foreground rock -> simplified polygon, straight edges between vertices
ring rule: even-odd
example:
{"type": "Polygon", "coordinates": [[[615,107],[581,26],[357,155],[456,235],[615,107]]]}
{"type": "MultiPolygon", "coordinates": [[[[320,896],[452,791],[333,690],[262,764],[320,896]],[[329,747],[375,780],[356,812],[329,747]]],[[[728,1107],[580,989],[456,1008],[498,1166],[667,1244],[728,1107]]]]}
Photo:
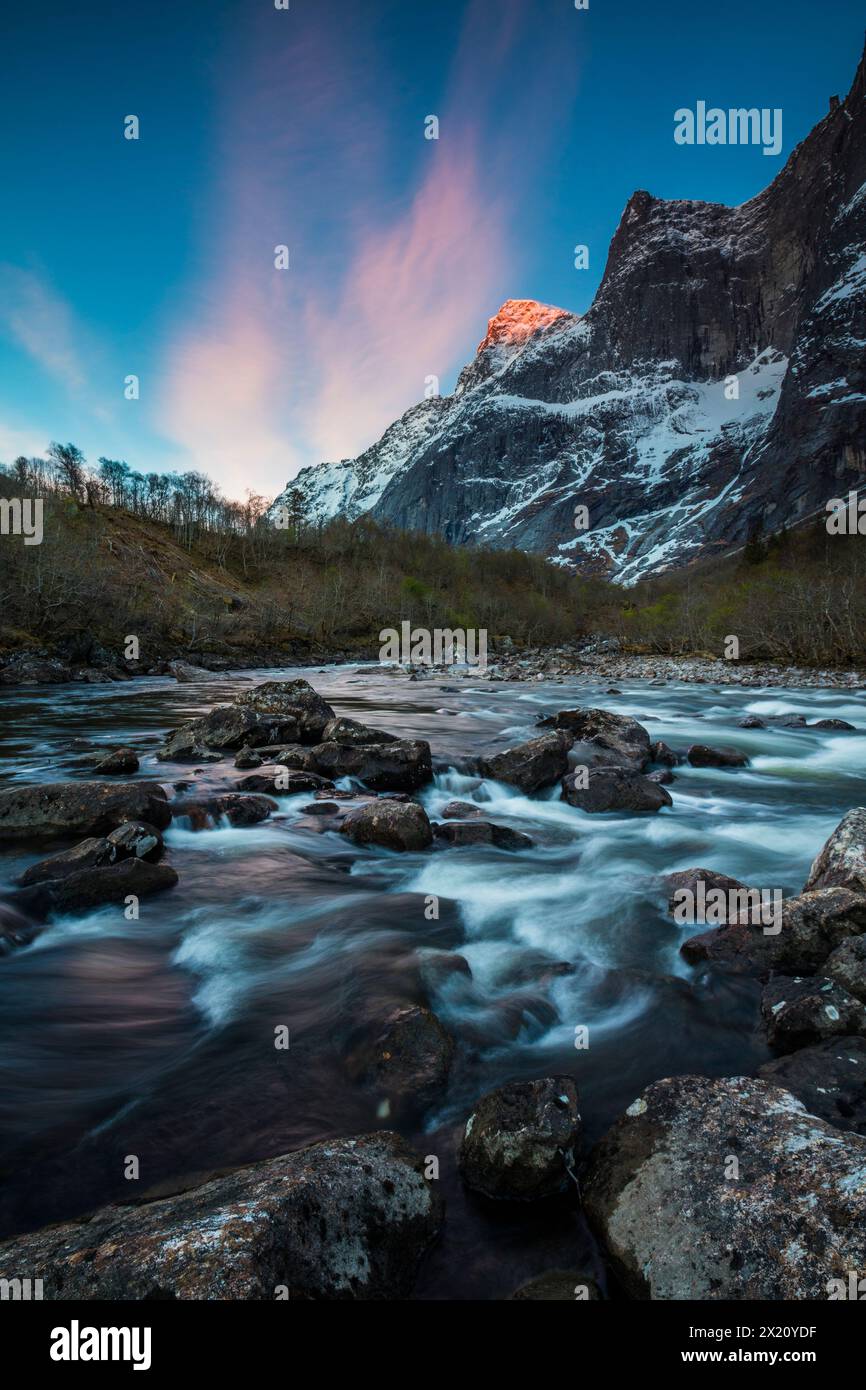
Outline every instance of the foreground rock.
{"type": "Polygon", "coordinates": [[[592,1152],[584,1193],[584,1207],[594,1229],[605,1245],[619,1279],[634,1298],[662,1300],[827,1300],[828,1280],[864,1268],[866,1250],[866,1140],[840,1132],[810,1114],[789,1092],[753,1078],[713,1079],[690,1076],[659,1081],[647,1089],[592,1152]],[[737,1158],[738,1176],[732,1179],[728,1156],[737,1158]]]}
{"type": "Polygon", "coordinates": [[[866,895],[866,808],[861,807],[849,811],[828,839],[812,865],[804,891],[819,888],[838,886],[866,895]]]}
{"type": "Polygon", "coordinates": [[[316,773],[289,769],[285,764],[262,767],[260,771],[248,775],[240,779],[237,785],[244,793],[261,793],[287,796],[307,792],[324,790],[331,791],[334,785],[332,781],[316,773]]]}
{"type": "Polygon", "coordinates": [[[0,841],[37,837],[41,838],[80,835],[103,835],[128,821],[145,821],[161,831],[170,823],[171,812],[164,788],[156,782],[144,781],[128,783],[78,781],[29,786],[14,785],[0,792],[0,841]]]}
{"type": "Polygon", "coordinates": [[[866,1005],[851,996],[833,980],[819,976],[805,978],[780,976],[772,979],[762,994],[761,1007],[769,1044],[778,1051],[790,1052],[830,1038],[856,1034],[866,1036],[866,1005]]]}
{"type": "Polygon", "coordinates": [[[255,825],[269,818],[272,813],[279,809],[277,802],[264,795],[228,793],[204,799],[184,800],[174,803],[172,808],[175,818],[183,817],[189,820],[193,829],[198,830],[216,827],[225,819],[234,827],[245,827],[255,825]]]}
{"type": "Polygon", "coordinates": [[[823,967],[826,977],[835,981],[850,995],[862,1002],[866,1002],[866,936],[851,937],[832,952],[828,957],[823,967]]]}
{"type": "Polygon", "coordinates": [[[287,682],[267,682],[241,695],[235,704],[218,707],[202,717],[188,722],[169,735],[155,756],[162,761],[209,761],[219,752],[295,743],[313,743],[319,741],[325,728],[334,718],[334,711],[304,679],[287,682]]]}
{"type": "Polygon", "coordinates": [[[451,821],[433,826],[435,838],[442,843],[455,847],[472,846],[480,844],[490,844],[497,848],[513,851],[527,849],[533,846],[533,840],[525,833],[479,819],[473,819],[466,822],[451,821]]]}
{"type": "Polygon", "coordinates": [[[691,766],[698,767],[743,767],[748,766],[749,760],[747,756],[738,750],[726,748],[717,748],[699,744],[694,744],[687,751],[687,759],[691,766]]]}
{"type": "Polygon", "coordinates": [[[439,1099],[446,1087],[454,1053],[454,1040],[434,1013],[423,1007],[411,1005],[396,1010],[387,1018],[375,1037],[356,1052],[350,1060],[350,1074],[388,1101],[387,1114],[410,1109],[415,1112],[422,1111],[439,1099]]]}
{"type": "Polygon", "coordinates": [[[42,1280],[46,1300],[273,1300],[278,1297],[312,1300],[401,1299],[411,1293],[420,1259],[439,1233],[443,1208],[437,1192],[424,1179],[422,1162],[396,1134],[384,1133],[326,1142],[240,1170],[164,1200],[106,1208],[85,1220],[54,1226],[0,1245],[0,1278],[31,1270],[42,1280]]]}
{"type": "Polygon", "coordinates": [[[374,845],[398,851],[414,851],[428,848],[433,842],[432,827],[424,809],[416,803],[378,799],[351,811],[340,826],[340,831],[359,846],[374,845]]]}
{"type": "Polygon", "coordinates": [[[32,886],[22,888],[16,895],[15,904],[23,907],[26,912],[44,918],[63,913],[83,912],[112,903],[124,903],[128,896],[145,897],[174,887],[178,881],[178,874],[169,865],[149,863],[141,859],[130,858],[104,867],[94,866],[70,873],[61,878],[41,881],[32,886]]]}
{"type": "Polygon", "coordinates": [[[365,743],[354,744],[331,742],[319,743],[311,749],[314,767],[319,774],[333,779],[348,776],[357,778],[373,790],[392,791],[413,791],[432,780],[432,763],[429,743],[422,740],[394,740],[379,744],[365,743]]]}
{"type": "Polygon", "coordinates": [[[561,799],[575,807],[590,813],[602,813],[612,811],[655,812],[672,805],[672,798],[663,785],[638,772],[617,766],[591,767],[579,769],[563,778],[561,799]]]}
{"type": "MultiPolygon", "coordinates": [[[[292,681],[275,681],[267,682],[240,696],[236,703],[241,707],[270,718],[296,721],[300,733],[300,741],[306,743],[316,743],[322,740],[326,726],[335,719],[335,712],[305,679],[297,679],[292,681]]],[[[290,735],[282,735],[288,741],[292,740],[290,735]]]]}
{"type": "Polygon", "coordinates": [[[773,972],[810,975],[821,969],[832,951],[845,941],[866,932],[866,899],[843,888],[826,888],[803,894],[783,901],[781,908],[781,928],[777,933],[772,922],[768,931],[754,912],[744,912],[728,925],[713,928],[685,940],[680,952],[692,965],[706,961],[728,966],[741,973],[765,976],[773,972]]]}
{"type": "Polygon", "coordinates": [[[808,1112],[841,1129],[866,1135],[866,1039],[859,1036],[845,1036],[828,1040],[769,1061],[759,1068],[758,1075],[772,1084],[788,1090],[803,1103],[808,1112]]]}
{"type": "Polygon", "coordinates": [[[570,1184],[580,1129],[577,1088],[571,1078],[563,1076],[507,1085],[482,1097],[466,1124],[459,1157],[461,1173],[468,1187],[491,1198],[527,1201],[552,1196],[565,1191],[570,1184]]]}
{"type": "Polygon", "coordinates": [[[563,731],[556,731],[505,750],[490,757],[481,759],[478,765],[481,775],[517,787],[527,795],[552,785],[564,775],[568,768],[568,754],[572,744],[572,737],[563,731]]]}
{"type": "Polygon", "coordinates": [[[543,726],[551,726],[568,731],[576,743],[590,745],[591,761],[600,766],[619,766],[641,772],[651,759],[651,737],[644,727],[632,718],[611,713],[600,708],[563,710],[538,722],[543,726]]]}

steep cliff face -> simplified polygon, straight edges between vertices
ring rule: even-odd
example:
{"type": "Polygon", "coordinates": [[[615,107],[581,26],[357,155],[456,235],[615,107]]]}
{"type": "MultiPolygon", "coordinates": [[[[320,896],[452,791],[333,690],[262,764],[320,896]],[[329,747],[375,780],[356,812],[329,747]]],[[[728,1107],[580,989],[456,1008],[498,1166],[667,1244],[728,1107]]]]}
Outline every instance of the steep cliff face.
{"type": "Polygon", "coordinates": [[[386,523],[443,534],[450,541],[539,550],[566,564],[609,574],[623,583],[742,543],[755,526],[793,525],[866,477],[866,54],[847,98],[830,110],[764,192],[740,207],[657,199],[642,190],[631,196],[611,244],[604,276],[592,308],[582,317],[530,301],[509,301],[491,321],[475,358],[462,372],[453,395],[416,405],[358,460],[304,470],[293,483],[310,518],[367,512],[386,523]],[[575,508],[587,507],[589,527],[576,530],[575,508]]]}

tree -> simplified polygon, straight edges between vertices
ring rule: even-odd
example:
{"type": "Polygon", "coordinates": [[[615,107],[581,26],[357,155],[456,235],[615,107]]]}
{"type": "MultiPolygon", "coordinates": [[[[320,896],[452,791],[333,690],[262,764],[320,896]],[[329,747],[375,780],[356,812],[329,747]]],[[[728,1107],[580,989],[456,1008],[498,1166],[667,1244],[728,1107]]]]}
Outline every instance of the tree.
{"type": "Polygon", "coordinates": [[[61,444],[53,441],[49,446],[47,453],[54,466],[60,484],[75,497],[80,498],[83,492],[85,476],[85,455],[73,443],[61,444]]]}

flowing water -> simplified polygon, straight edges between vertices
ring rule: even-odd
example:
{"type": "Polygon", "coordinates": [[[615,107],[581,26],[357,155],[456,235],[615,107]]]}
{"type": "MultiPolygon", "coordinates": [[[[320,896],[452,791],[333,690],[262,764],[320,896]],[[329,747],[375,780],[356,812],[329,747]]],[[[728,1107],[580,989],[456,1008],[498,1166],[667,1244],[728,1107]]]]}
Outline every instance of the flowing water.
{"type": "MultiPolygon", "coordinates": [[[[437,1155],[448,1214],[444,1238],[423,1267],[419,1297],[499,1298],[545,1267],[600,1268],[575,1202],[514,1211],[465,1194],[454,1170],[461,1125],[479,1094],[509,1080],[568,1072],[579,1083],[586,1144],[593,1142],[651,1080],[677,1073],[733,1074],[753,1071],[768,1055],[757,1024],[759,989],[753,981],[690,969],[678,954],[685,935],[668,917],[660,874],[697,865],[718,869],[758,888],[800,891],[814,855],[843,814],[866,797],[866,702],[861,692],[760,690],[700,685],[623,683],[616,694],[585,680],[524,684],[405,679],[376,668],[337,667],[321,671],[251,672],[253,679],[308,678],[341,715],[430,741],[439,772],[420,798],[433,818],[450,798],[475,801],[490,819],[529,833],[535,847],[515,853],[480,846],[403,855],[355,848],[302,813],[312,796],[281,797],[279,814],[256,827],[195,831],[178,819],[166,834],[167,858],[181,877],[176,889],[142,902],[140,921],[128,922],[117,906],[55,922],[32,944],[0,962],[0,1231],[30,1228],[130,1196],[124,1161],[135,1154],[142,1174],[134,1195],[172,1190],[192,1178],[329,1137],[400,1127],[422,1155],[437,1155]],[[677,768],[672,807],[656,815],[587,815],[558,800],[558,788],[533,799],[464,771],[470,757],[533,737],[538,716],[579,703],[634,716],[676,749],[697,742],[740,747],[752,760],[744,770],[677,768]],[[345,1060],[378,1019],[398,1004],[428,1000],[460,1044],[448,1089],[422,1121],[382,1116],[380,1099],[353,1084],[345,1060]],[[858,733],[737,728],[744,713],[849,719],[858,733]],[[420,977],[418,952],[459,949],[472,971],[445,977],[431,995],[420,977]],[[274,1029],[289,1028],[290,1049],[274,1049],[274,1029]],[[439,920],[428,920],[431,895],[440,899],[439,920]]],[[[249,687],[238,679],[190,687],[155,677],[117,685],[26,688],[4,693],[0,749],[5,783],[86,777],[69,747],[75,737],[137,746],[143,777],[222,790],[239,776],[230,759],[202,770],[156,762],[152,750],[168,729],[249,687]]],[[[0,888],[58,844],[0,845],[0,888]]]]}

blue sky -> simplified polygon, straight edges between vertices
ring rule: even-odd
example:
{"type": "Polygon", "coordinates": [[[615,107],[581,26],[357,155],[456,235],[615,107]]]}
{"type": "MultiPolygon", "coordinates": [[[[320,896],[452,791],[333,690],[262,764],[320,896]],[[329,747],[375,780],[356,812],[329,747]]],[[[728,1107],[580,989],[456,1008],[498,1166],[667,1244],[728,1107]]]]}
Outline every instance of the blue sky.
{"type": "Polygon", "coordinates": [[[816,6],[803,0],[734,0],[722,7],[668,0],[591,0],[585,12],[568,0],[292,0],[287,12],[267,0],[168,0],[129,6],[101,0],[6,6],[0,38],[7,61],[0,97],[0,459],[43,451],[50,439],[73,440],[90,456],[122,457],[139,470],[196,467],[215,475],[229,495],[275,492],[303,464],[354,455],[423,394],[425,378],[436,374],[447,391],[505,298],[534,298],[582,312],[590,305],[622,207],[636,187],[663,196],[739,203],[761,191],[827,108],[830,94],[847,92],[862,49],[864,16],[860,0],[816,6]],[[700,99],[718,106],[782,107],[785,139],[778,159],[752,147],[682,147],[673,142],[673,112],[700,99]],[[139,115],[141,139],[123,140],[123,118],[139,115]],[[140,400],[124,400],[124,377],[140,376],[140,400]],[[589,246],[590,269],[574,270],[573,247],[589,246]],[[439,116],[440,140],[424,140],[424,119],[439,116]],[[277,244],[289,246],[290,268],[274,270],[277,244]]]}

